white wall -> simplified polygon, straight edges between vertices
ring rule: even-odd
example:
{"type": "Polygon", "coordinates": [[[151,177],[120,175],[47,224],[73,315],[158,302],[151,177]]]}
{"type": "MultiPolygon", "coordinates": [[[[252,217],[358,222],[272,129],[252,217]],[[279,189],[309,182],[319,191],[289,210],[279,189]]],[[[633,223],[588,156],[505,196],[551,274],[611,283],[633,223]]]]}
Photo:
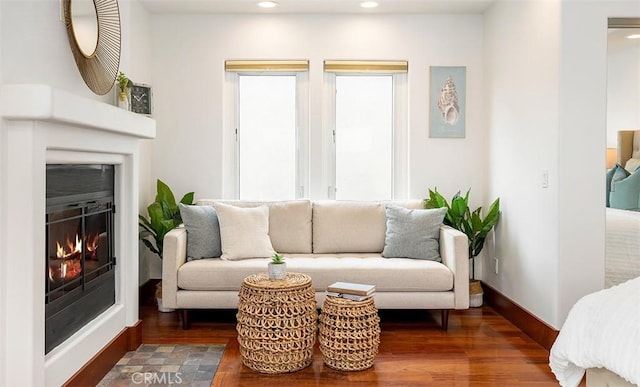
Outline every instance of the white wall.
{"type": "Polygon", "coordinates": [[[220,198],[223,192],[222,182],[225,169],[222,156],[224,136],[222,129],[228,111],[223,107],[224,79],[224,60],[230,59],[310,59],[311,151],[311,197],[325,198],[327,189],[318,178],[323,172],[320,160],[322,135],[323,83],[322,62],[326,59],[401,59],[409,61],[409,102],[410,170],[409,197],[426,197],[428,188],[436,186],[449,197],[459,189],[474,188],[474,200],[481,203],[484,177],[482,165],[478,161],[484,158],[482,78],[482,17],[478,15],[450,16],[400,16],[322,15],[172,15],[168,16],[154,15],[152,19],[154,90],[158,135],[154,145],[154,174],[168,183],[178,196],[194,189],[198,198],[220,198]],[[465,139],[428,139],[428,73],[430,65],[450,65],[467,66],[467,126],[465,139]]]}
{"type": "Polygon", "coordinates": [[[604,192],[602,188],[606,118],[606,53],[607,17],[637,17],[640,13],[638,2],[498,2],[485,14],[485,68],[487,76],[489,151],[488,197],[497,196],[504,198],[502,219],[497,231],[495,253],[500,259],[501,266],[498,275],[493,274],[487,264],[484,279],[498,290],[555,328],[561,327],[571,307],[581,296],[602,288],[604,283],[604,192]],[[549,168],[549,189],[540,188],[540,171],[549,168]]]}
{"type": "Polygon", "coordinates": [[[485,81],[488,139],[488,171],[487,199],[501,198],[501,219],[495,231],[496,247],[488,243],[486,256],[499,258],[499,275],[494,274],[492,260],[484,260],[483,277],[486,282],[543,320],[552,323],[555,317],[558,251],[558,182],[558,92],[559,26],[560,10],[558,2],[501,2],[493,6],[485,15],[485,81]],[[541,188],[542,169],[549,170],[549,188],[541,188]]]}
{"type": "Polygon", "coordinates": [[[60,16],[60,0],[3,0],[0,4],[2,8],[2,18],[0,38],[2,42],[2,54],[1,58],[2,82],[7,83],[43,83],[85,97],[105,101],[112,102],[113,96],[97,96],[86,86],[78,70],[69,46],[65,26],[60,16]]]}
{"type": "Polygon", "coordinates": [[[617,145],[617,131],[625,129],[640,129],[640,45],[636,45],[614,52],[609,51],[607,65],[607,147],[615,148],[617,145]]]}

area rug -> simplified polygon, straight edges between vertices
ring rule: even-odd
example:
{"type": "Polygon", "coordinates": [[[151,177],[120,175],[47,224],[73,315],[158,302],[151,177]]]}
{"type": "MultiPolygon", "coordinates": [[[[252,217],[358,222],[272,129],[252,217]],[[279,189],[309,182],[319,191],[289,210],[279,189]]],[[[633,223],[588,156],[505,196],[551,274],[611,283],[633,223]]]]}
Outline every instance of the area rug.
{"type": "Polygon", "coordinates": [[[128,352],[99,383],[98,387],[149,386],[159,387],[164,386],[175,386],[210,387],[225,347],[224,345],[185,344],[169,345],[157,345],[143,344],[135,351],[128,352]]]}

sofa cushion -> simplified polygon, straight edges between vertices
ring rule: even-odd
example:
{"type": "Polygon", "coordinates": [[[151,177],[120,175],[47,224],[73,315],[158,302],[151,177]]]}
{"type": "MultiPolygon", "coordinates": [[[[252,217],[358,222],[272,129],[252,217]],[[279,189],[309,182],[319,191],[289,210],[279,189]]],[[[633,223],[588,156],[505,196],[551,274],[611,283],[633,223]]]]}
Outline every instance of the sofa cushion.
{"type": "Polygon", "coordinates": [[[214,207],[218,215],[220,226],[220,231],[222,255],[221,256],[222,260],[234,260],[257,257],[270,257],[275,253],[269,237],[269,207],[263,206],[252,208],[243,208],[221,203],[215,203],[214,207]]]}
{"type": "Polygon", "coordinates": [[[197,202],[198,205],[213,205],[213,203],[218,202],[229,204],[240,207],[247,208],[265,205],[269,206],[269,234],[274,250],[280,253],[312,253],[312,208],[311,201],[307,200],[276,201],[272,202],[211,200],[207,199],[202,199],[197,202]]]}
{"type": "Polygon", "coordinates": [[[441,262],[441,258],[439,252],[439,231],[448,208],[426,209],[407,209],[391,205],[386,205],[386,216],[387,214],[385,245],[382,254],[383,257],[391,258],[400,257],[432,260],[441,262]]]}
{"type": "MultiPolygon", "coordinates": [[[[311,276],[314,289],[318,292],[324,292],[329,285],[337,281],[375,284],[377,292],[430,292],[449,291],[453,289],[453,274],[447,266],[439,262],[404,258],[390,259],[383,258],[380,254],[292,254],[285,257],[288,271],[305,273],[311,276]]],[[[223,261],[215,259],[203,259],[185,263],[178,271],[178,287],[185,290],[208,291],[237,291],[246,276],[267,270],[268,259],[249,259],[237,261],[223,261]]]]}
{"type": "Polygon", "coordinates": [[[380,253],[384,246],[384,242],[386,226],[386,218],[384,205],[378,202],[334,201],[319,201],[313,203],[313,250],[314,254],[331,253],[349,253],[353,252],[364,253],[380,253]]]}
{"type": "Polygon", "coordinates": [[[220,231],[218,219],[215,209],[209,206],[201,206],[185,205],[179,202],[178,207],[188,236],[187,243],[187,260],[198,259],[205,257],[220,257],[221,251],[220,231]]]}
{"type": "Polygon", "coordinates": [[[422,208],[422,200],[405,200],[376,202],[358,201],[333,201],[327,200],[313,202],[313,252],[317,254],[330,253],[381,253],[384,247],[386,228],[386,221],[385,204],[391,204],[405,208],[422,208]]]}

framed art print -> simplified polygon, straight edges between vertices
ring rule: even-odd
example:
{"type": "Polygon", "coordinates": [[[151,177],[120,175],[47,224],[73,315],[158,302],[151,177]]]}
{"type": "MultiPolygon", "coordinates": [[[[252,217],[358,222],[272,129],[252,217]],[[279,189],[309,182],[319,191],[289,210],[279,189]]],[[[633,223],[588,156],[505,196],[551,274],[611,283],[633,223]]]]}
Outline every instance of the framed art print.
{"type": "Polygon", "coordinates": [[[430,73],[429,96],[429,133],[431,138],[465,138],[466,91],[466,67],[462,66],[430,66],[430,73]]]}

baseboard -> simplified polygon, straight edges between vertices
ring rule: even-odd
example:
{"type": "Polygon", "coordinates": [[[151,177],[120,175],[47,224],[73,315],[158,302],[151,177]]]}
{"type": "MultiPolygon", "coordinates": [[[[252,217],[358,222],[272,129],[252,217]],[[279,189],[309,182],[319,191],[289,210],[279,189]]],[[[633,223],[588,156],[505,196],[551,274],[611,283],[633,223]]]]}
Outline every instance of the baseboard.
{"type": "Polygon", "coordinates": [[[142,343],[142,322],[139,320],[134,326],[126,327],[99,352],[94,356],[64,384],[65,387],[74,387],[95,386],[128,351],[137,349],[142,343]]]}
{"type": "Polygon", "coordinates": [[[484,301],[496,311],[503,316],[544,348],[550,350],[559,332],[545,323],[505,296],[495,289],[483,282],[482,285],[484,289],[484,301]]]}

